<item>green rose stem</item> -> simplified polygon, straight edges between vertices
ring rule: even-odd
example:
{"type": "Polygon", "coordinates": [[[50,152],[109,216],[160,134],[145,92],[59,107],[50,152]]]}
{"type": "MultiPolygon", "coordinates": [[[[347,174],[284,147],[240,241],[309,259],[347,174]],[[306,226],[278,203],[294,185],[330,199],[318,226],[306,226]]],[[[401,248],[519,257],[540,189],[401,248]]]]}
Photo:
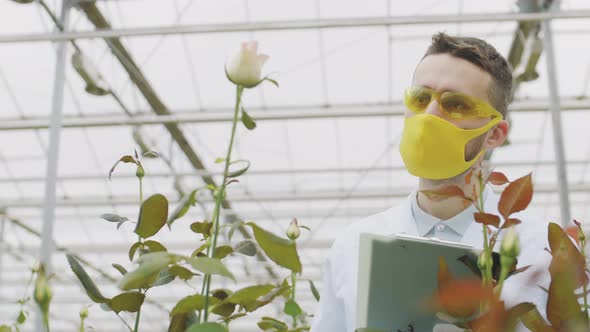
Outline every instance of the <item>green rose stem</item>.
{"type": "MultiPolygon", "coordinates": [[[[483,235],[484,239],[483,243],[484,247],[484,262],[482,271],[482,284],[484,287],[488,287],[492,285],[492,267],[493,263],[490,245],[489,241],[487,228],[485,224],[482,224],[483,235]]],[[[484,186],[483,177],[481,171],[477,173],[477,177],[479,188],[477,189],[478,195],[477,199],[476,206],[479,212],[483,213],[485,210],[483,195],[484,186]]],[[[487,306],[487,303],[481,303],[480,310],[483,312],[487,306]]]]}
{"type": "Polygon", "coordinates": [[[501,261],[501,269],[500,276],[497,287],[496,287],[495,291],[498,298],[501,294],[503,286],[503,284],[507,277],[511,266],[512,266],[514,262],[514,258],[507,256],[501,255],[500,259],[501,261]]]}
{"type": "MultiPolygon", "coordinates": [[[[207,252],[207,257],[212,258],[217,244],[217,240],[219,233],[219,222],[221,202],[223,200],[226,188],[226,183],[229,176],[229,168],[236,129],[238,121],[238,114],[240,109],[241,97],[244,88],[240,85],[237,85],[235,106],[231,132],[231,136],[225,160],[224,177],[221,185],[217,191],[216,189],[215,202],[215,207],[213,213],[213,230],[211,246],[208,247],[207,252]]],[[[211,275],[207,274],[203,281],[203,285],[202,294],[205,298],[204,309],[201,322],[207,322],[208,316],[211,275]]]]}
{"type": "MultiPolygon", "coordinates": [[[[585,253],[586,239],[585,234],[581,228],[578,228],[578,238],[580,242],[581,249],[581,253],[584,258],[585,263],[586,261],[586,251],[585,253]]],[[[585,279],[584,281],[583,279],[583,291],[584,297],[583,295],[584,303],[584,312],[586,317],[588,317],[588,300],[587,302],[588,286],[585,279]]],[[[584,272],[584,276],[586,277],[586,275],[584,272]]]]}
{"type": "MultiPolygon", "coordinates": [[[[291,275],[292,288],[291,295],[291,300],[294,304],[295,302],[296,282],[296,276],[295,272],[292,272],[291,275]]],[[[297,323],[296,316],[293,316],[293,328],[295,328],[297,327],[297,323]]]]}
{"type": "MultiPolygon", "coordinates": [[[[140,211],[143,201],[143,181],[142,181],[145,174],[144,170],[141,164],[138,164],[138,167],[136,173],[137,178],[138,176],[139,182],[139,199],[140,211]]],[[[137,312],[133,331],[136,332],[138,331],[139,324],[141,313],[141,306],[140,306],[137,312]]],[[[142,243],[142,238],[138,234],[138,241],[142,243]]],[[[141,255],[141,250],[140,253],[141,255]]]]}

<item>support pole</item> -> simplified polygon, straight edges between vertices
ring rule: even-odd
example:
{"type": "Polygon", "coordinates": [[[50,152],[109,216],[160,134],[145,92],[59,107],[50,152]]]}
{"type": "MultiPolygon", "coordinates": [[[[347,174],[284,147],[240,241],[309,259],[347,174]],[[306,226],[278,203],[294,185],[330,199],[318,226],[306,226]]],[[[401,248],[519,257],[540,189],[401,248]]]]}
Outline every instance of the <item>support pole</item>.
{"type": "MultiPolygon", "coordinates": [[[[0,285],[3,285],[3,281],[2,277],[3,271],[3,260],[5,244],[4,236],[5,232],[6,222],[6,209],[4,208],[0,208],[0,285]]],[[[4,288],[0,287],[0,299],[3,295],[3,292],[4,288]]]]}
{"type": "Polygon", "coordinates": [[[553,137],[555,156],[556,161],[557,179],[561,217],[561,222],[562,226],[567,226],[570,222],[570,214],[569,191],[567,177],[567,173],[563,140],[563,133],[561,119],[559,100],[558,79],[556,72],[556,68],[553,39],[551,27],[551,21],[548,19],[542,21],[542,29],[544,37],[546,56],[546,61],[548,80],[550,109],[553,131],[553,137]]]}
{"type": "MultiPolygon", "coordinates": [[[[51,274],[52,267],[51,262],[54,244],[53,237],[54,215],[56,203],[56,193],[57,171],[59,156],[63,103],[65,78],[66,50],[67,42],[61,41],[57,46],[55,71],[52,104],[52,113],[50,118],[49,137],[49,147],[47,153],[47,158],[44,203],[43,204],[43,221],[41,238],[40,257],[40,262],[44,267],[47,274],[51,274]]],[[[64,32],[66,32],[69,18],[70,0],[63,0],[60,19],[64,32]]],[[[36,332],[44,331],[41,314],[38,312],[36,324],[36,332]]]]}

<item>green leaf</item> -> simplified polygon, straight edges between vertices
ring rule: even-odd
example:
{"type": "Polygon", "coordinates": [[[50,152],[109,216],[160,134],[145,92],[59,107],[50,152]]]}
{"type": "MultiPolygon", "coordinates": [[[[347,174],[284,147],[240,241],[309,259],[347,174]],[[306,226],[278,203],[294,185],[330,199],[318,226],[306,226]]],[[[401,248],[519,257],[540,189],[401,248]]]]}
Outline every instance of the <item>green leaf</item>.
{"type": "Polygon", "coordinates": [[[178,265],[174,265],[168,269],[169,273],[181,279],[186,281],[192,278],[192,277],[196,274],[191,271],[183,267],[178,265]]]}
{"type": "Polygon", "coordinates": [[[127,217],[123,217],[116,214],[112,214],[108,213],[106,214],[102,214],[100,217],[105,220],[111,222],[117,223],[127,221],[128,219],[127,217]]]}
{"type": "Polygon", "coordinates": [[[1,327],[0,325],[0,332],[12,332],[12,328],[11,327],[6,325],[2,325],[1,327]]]}
{"type": "Polygon", "coordinates": [[[245,224],[242,222],[232,222],[230,228],[228,232],[228,240],[231,241],[234,233],[236,229],[237,229],[243,226],[245,224]]]}
{"type": "Polygon", "coordinates": [[[319,303],[320,299],[320,294],[312,280],[308,280],[309,282],[310,288],[313,295],[317,302],[318,301],[319,303]]]}
{"type": "Polygon", "coordinates": [[[546,332],[553,331],[553,329],[545,320],[539,312],[537,308],[535,308],[522,315],[520,318],[522,322],[529,330],[537,332],[546,332]]]}
{"type": "Polygon", "coordinates": [[[154,235],[166,224],[168,213],[168,200],[162,194],[155,194],[144,201],[140,209],[139,220],[135,232],[138,235],[143,238],[147,238],[154,235]]]}
{"type": "Polygon", "coordinates": [[[152,286],[160,286],[165,285],[171,282],[175,279],[175,276],[170,273],[168,269],[162,269],[158,275],[157,279],[153,282],[152,286]]]}
{"type": "Polygon", "coordinates": [[[242,313],[237,313],[227,317],[224,319],[222,320],[227,323],[228,323],[239,318],[247,316],[247,313],[241,312],[242,313]]]}
{"type": "Polygon", "coordinates": [[[135,253],[140,246],[142,246],[142,242],[141,242],[137,241],[139,242],[134,243],[130,248],[128,256],[130,261],[133,261],[135,254],[135,253]]]}
{"type": "Polygon", "coordinates": [[[159,156],[159,154],[155,151],[150,151],[152,150],[148,151],[147,151],[142,154],[142,157],[147,158],[158,158],[159,156]]]}
{"type": "Polygon", "coordinates": [[[300,307],[295,301],[291,300],[290,300],[285,303],[285,304],[283,312],[290,316],[295,317],[296,317],[302,314],[302,311],[300,307]]]}
{"type": "Polygon", "coordinates": [[[223,301],[225,302],[232,303],[242,305],[255,301],[259,298],[267,294],[272,291],[275,287],[269,283],[265,285],[256,285],[247,287],[239,290],[235,292],[223,301]]]}
{"type": "Polygon", "coordinates": [[[216,298],[222,301],[226,299],[228,297],[233,293],[231,290],[221,288],[223,289],[219,289],[213,290],[211,291],[211,295],[216,298]]]}
{"type": "Polygon", "coordinates": [[[190,225],[190,229],[194,232],[199,234],[203,234],[204,237],[207,238],[211,236],[211,232],[212,224],[211,222],[195,222],[190,225]]]}
{"type": "Polygon", "coordinates": [[[261,329],[265,331],[270,329],[274,329],[277,331],[285,331],[289,330],[287,324],[279,320],[269,317],[263,317],[260,322],[256,323],[261,329]]]}
{"type": "Polygon", "coordinates": [[[199,254],[203,252],[207,247],[208,249],[209,243],[206,243],[202,245],[194,251],[193,252],[191,255],[191,257],[195,257],[199,254]]]}
{"type": "MultiPolygon", "coordinates": [[[[174,316],[174,315],[186,313],[192,311],[199,310],[203,310],[205,307],[205,297],[199,294],[187,296],[181,299],[175,306],[171,311],[170,316],[174,316]]],[[[214,305],[220,302],[219,300],[213,297],[209,297],[209,305],[214,305]]]]}
{"type": "Polygon", "coordinates": [[[219,158],[216,158],[214,162],[217,163],[221,163],[225,161],[225,158],[217,157],[219,158]]]}
{"type": "Polygon", "coordinates": [[[213,255],[214,258],[221,259],[225,258],[225,257],[233,252],[233,248],[230,246],[224,245],[226,246],[220,246],[216,248],[215,249],[213,255]]]}
{"type": "Polygon", "coordinates": [[[240,253],[247,256],[255,256],[257,252],[258,251],[255,243],[251,240],[243,240],[235,245],[233,250],[236,252],[240,253]]]}
{"type": "Polygon", "coordinates": [[[144,245],[148,247],[150,252],[167,252],[167,249],[160,243],[156,241],[152,240],[148,240],[144,242],[144,245]]]}
{"type": "Polygon", "coordinates": [[[140,308],[144,301],[145,297],[144,293],[138,292],[125,292],[127,293],[122,293],[116,296],[109,302],[110,306],[114,312],[118,313],[122,311],[133,312],[137,312],[140,308]]]}
{"type": "Polygon", "coordinates": [[[22,309],[19,313],[18,317],[17,318],[17,324],[21,324],[25,323],[27,317],[26,316],[23,310],[22,309]]]}
{"type": "Polygon", "coordinates": [[[246,111],[243,107],[242,110],[241,108],[242,112],[241,120],[244,125],[248,130],[252,130],[256,128],[256,124],[255,122],[246,111]]]}
{"type": "Polygon", "coordinates": [[[232,164],[239,163],[245,163],[246,165],[239,169],[234,171],[230,171],[228,174],[229,179],[230,178],[234,178],[239,176],[243,174],[248,170],[250,166],[250,162],[247,160],[238,160],[233,162],[232,163],[232,164]]]}
{"type": "Polygon", "coordinates": [[[190,312],[188,313],[175,315],[171,317],[171,320],[169,325],[168,332],[185,332],[185,331],[188,326],[194,324],[189,322],[189,314],[194,314],[194,312],[190,312]]]}
{"type": "Polygon", "coordinates": [[[96,303],[103,303],[108,301],[109,299],[103,296],[85,270],[73,255],[67,254],[66,256],[70,266],[72,270],[77,277],[80,281],[86,292],[91,300],[96,303]]]}
{"type": "Polygon", "coordinates": [[[200,324],[199,323],[191,325],[186,331],[187,332],[228,332],[227,328],[223,325],[219,323],[216,323],[209,322],[200,324]]]}
{"type": "Polygon", "coordinates": [[[128,272],[127,271],[124,267],[119,264],[113,263],[112,266],[123,275],[124,275],[128,272]]]}
{"type": "Polygon", "coordinates": [[[298,256],[295,242],[287,239],[282,238],[261,228],[254,223],[251,222],[246,224],[253,228],[254,236],[259,245],[268,257],[277,264],[290,270],[296,273],[301,273],[302,269],[302,266],[298,256]]]}
{"type": "Polygon", "coordinates": [[[182,217],[187,213],[191,206],[194,206],[196,202],[196,195],[199,189],[195,189],[189,194],[184,196],[180,202],[167,220],[167,224],[170,228],[174,221],[182,217]]]}
{"type": "Polygon", "coordinates": [[[235,277],[219,259],[204,257],[196,257],[194,258],[187,258],[187,262],[196,269],[206,274],[220,275],[226,277],[236,281],[235,277]]]}
{"type": "Polygon", "coordinates": [[[279,87],[279,85],[277,81],[268,77],[267,75],[266,77],[262,80],[267,81],[271,83],[277,87],[279,87]]]}
{"type": "Polygon", "coordinates": [[[282,295],[288,297],[290,293],[291,287],[288,283],[284,282],[281,286],[277,287],[275,287],[272,291],[265,295],[260,297],[258,300],[264,304],[270,303],[271,302],[277,297],[282,295]]]}
{"type": "Polygon", "coordinates": [[[174,259],[169,254],[162,252],[155,253],[150,253],[142,256],[137,260],[140,264],[137,269],[126,274],[120,282],[119,287],[124,290],[147,288],[153,284],[159,277],[160,272],[167,267],[170,263],[174,263],[174,259]]]}
{"type": "Polygon", "coordinates": [[[231,303],[219,303],[211,308],[211,312],[220,316],[226,317],[227,318],[233,314],[236,308],[236,305],[231,303]]]}

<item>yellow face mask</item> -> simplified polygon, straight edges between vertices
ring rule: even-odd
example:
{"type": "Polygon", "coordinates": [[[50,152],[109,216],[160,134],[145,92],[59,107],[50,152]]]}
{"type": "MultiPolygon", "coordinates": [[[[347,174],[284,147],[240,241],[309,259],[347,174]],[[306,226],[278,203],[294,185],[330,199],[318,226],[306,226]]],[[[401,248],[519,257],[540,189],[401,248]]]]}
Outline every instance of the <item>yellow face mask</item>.
{"type": "Polygon", "coordinates": [[[469,161],[465,161],[465,154],[466,144],[471,140],[482,135],[504,118],[494,107],[482,100],[459,92],[451,91],[439,92],[429,88],[420,86],[413,86],[405,90],[404,103],[407,108],[416,114],[405,119],[404,127],[400,147],[401,156],[409,172],[418,177],[436,180],[452,178],[467,170],[485,153],[485,149],[479,152],[477,156],[469,161]],[[437,101],[440,113],[447,119],[462,120],[487,118],[492,117],[491,121],[483,127],[475,129],[462,129],[440,117],[424,113],[433,100],[437,101]]]}

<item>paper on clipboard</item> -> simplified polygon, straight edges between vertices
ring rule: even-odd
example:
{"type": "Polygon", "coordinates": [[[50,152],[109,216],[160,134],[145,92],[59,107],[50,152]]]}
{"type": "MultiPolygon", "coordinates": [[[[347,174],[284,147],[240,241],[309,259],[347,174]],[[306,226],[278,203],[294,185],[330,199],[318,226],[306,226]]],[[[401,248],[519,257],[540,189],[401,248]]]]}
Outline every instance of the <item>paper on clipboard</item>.
{"type": "Polygon", "coordinates": [[[476,261],[480,251],[466,244],[405,235],[386,236],[371,234],[360,234],[356,328],[372,328],[387,331],[411,331],[410,325],[414,332],[425,331],[433,331],[436,324],[441,323],[434,314],[425,310],[425,301],[437,292],[437,274],[439,257],[444,257],[452,274],[458,277],[473,277],[473,272],[458,259],[466,255],[476,261]]]}

